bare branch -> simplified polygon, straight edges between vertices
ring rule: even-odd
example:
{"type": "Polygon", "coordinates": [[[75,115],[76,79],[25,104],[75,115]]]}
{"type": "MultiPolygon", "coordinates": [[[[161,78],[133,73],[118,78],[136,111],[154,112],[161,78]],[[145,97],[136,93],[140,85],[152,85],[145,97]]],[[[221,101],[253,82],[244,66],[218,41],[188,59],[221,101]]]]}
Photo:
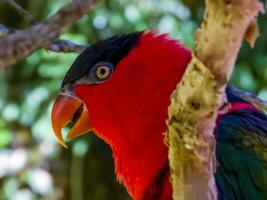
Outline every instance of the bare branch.
{"type": "Polygon", "coordinates": [[[43,22],[41,22],[23,30],[18,30],[13,33],[8,35],[5,37],[0,38],[0,68],[6,67],[13,64],[29,55],[34,51],[40,48],[50,48],[51,50],[51,45],[57,42],[58,38],[60,34],[74,23],[83,15],[87,13],[95,4],[98,0],[74,0],[69,3],[60,9],[57,13],[53,15],[43,22]]]}
{"type": "Polygon", "coordinates": [[[30,24],[34,23],[34,21],[35,21],[33,16],[27,11],[20,6],[20,5],[15,2],[17,1],[11,0],[6,0],[8,4],[14,8],[18,13],[26,19],[26,21],[30,24]]]}

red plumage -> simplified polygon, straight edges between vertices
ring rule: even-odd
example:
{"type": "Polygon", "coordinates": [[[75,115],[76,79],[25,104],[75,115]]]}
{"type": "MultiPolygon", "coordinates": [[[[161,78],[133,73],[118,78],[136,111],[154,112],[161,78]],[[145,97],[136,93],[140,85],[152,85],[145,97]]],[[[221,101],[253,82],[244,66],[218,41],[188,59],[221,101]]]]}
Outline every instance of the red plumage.
{"type": "Polygon", "coordinates": [[[111,79],[100,84],[89,85],[85,84],[76,85],[75,92],[85,103],[90,113],[90,117],[91,123],[97,135],[108,143],[112,148],[115,164],[117,176],[124,184],[134,200],[146,199],[147,200],[159,195],[161,200],[171,199],[171,186],[169,179],[167,151],[167,147],[164,143],[164,138],[163,134],[166,130],[167,109],[170,102],[170,96],[172,92],[181,78],[191,57],[191,52],[174,40],[165,35],[157,35],[153,33],[143,33],[140,37],[138,45],[131,50],[128,55],[119,62],[111,79]],[[157,181],[164,181],[159,184],[152,184],[157,181]],[[162,172],[161,180],[158,180],[162,172]],[[162,191],[159,194],[159,186],[162,191]],[[163,173],[166,168],[167,173],[163,173]]]}
{"type": "MultiPolygon", "coordinates": [[[[53,129],[61,144],[65,145],[61,131],[62,127],[72,121],[73,126],[67,136],[68,139],[82,135],[93,128],[97,135],[105,140],[112,147],[117,177],[123,183],[134,200],[172,200],[172,189],[169,179],[170,174],[167,156],[167,147],[164,143],[164,138],[163,134],[166,130],[167,109],[169,104],[171,93],[179,82],[191,57],[191,52],[164,34],[159,36],[154,33],[136,33],[117,35],[90,46],[76,59],[64,78],[60,93],[53,106],[51,117],[53,129]]],[[[266,150],[267,116],[245,99],[249,97],[258,101],[256,97],[228,86],[226,90],[227,103],[219,109],[216,126],[214,133],[216,140],[216,157],[218,164],[215,176],[219,199],[266,199],[266,186],[265,175],[267,174],[266,159],[262,153],[266,150]]]]}

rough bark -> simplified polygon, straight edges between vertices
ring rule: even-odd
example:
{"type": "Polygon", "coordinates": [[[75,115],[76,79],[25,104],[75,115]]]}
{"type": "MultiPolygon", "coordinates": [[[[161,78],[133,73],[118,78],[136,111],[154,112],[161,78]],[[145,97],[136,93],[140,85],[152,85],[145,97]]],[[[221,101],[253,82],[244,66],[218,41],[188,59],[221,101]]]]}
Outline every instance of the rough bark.
{"type": "MultiPolygon", "coordinates": [[[[13,64],[22,59],[26,57],[36,50],[40,48],[46,48],[57,51],[59,47],[63,50],[69,51],[66,46],[66,42],[57,40],[62,32],[73,24],[82,16],[92,9],[95,4],[98,0],[73,0],[67,4],[63,7],[56,13],[43,22],[37,23],[23,30],[17,30],[10,33],[5,36],[0,38],[0,68],[2,68],[13,64]],[[54,46],[57,45],[57,48],[54,46]]],[[[73,50],[81,51],[85,46],[80,46],[82,45],[75,46],[74,43],[69,43],[73,45],[69,48],[77,47],[78,48],[73,50]]]]}
{"type": "Polygon", "coordinates": [[[262,4],[257,0],[206,0],[206,7],[204,20],[200,28],[196,33],[196,46],[194,50],[193,57],[181,81],[171,96],[171,104],[168,111],[169,118],[167,123],[168,125],[168,130],[166,139],[169,146],[169,158],[171,170],[171,179],[174,191],[173,196],[174,200],[212,200],[217,199],[217,191],[214,176],[216,169],[215,147],[216,143],[213,134],[218,108],[225,102],[224,93],[226,85],[232,72],[237,55],[244,38],[253,46],[258,35],[258,31],[255,17],[263,10],[262,4]]]}

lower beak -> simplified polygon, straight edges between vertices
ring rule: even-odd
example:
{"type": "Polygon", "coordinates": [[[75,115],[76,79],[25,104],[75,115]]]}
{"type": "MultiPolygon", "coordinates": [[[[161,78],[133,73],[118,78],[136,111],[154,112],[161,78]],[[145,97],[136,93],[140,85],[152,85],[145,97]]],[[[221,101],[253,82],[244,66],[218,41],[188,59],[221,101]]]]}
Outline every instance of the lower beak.
{"type": "Polygon", "coordinates": [[[90,123],[89,118],[89,114],[85,106],[81,100],[75,97],[63,95],[59,95],[55,101],[53,105],[51,116],[52,126],[55,135],[61,144],[65,147],[67,147],[64,140],[62,136],[62,128],[63,128],[70,123],[74,124],[73,125],[70,131],[69,131],[67,135],[67,139],[73,139],[71,138],[77,137],[86,133],[92,129],[90,123]]]}

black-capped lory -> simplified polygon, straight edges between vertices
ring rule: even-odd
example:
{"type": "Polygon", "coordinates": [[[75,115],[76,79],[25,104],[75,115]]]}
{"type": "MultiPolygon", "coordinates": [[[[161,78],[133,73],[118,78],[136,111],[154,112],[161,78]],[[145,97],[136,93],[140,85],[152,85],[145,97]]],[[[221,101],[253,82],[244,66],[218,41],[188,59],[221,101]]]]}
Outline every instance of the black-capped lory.
{"type": "MultiPolygon", "coordinates": [[[[191,58],[190,50],[165,34],[159,35],[154,32],[135,32],[131,33],[118,35],[91,45],[81,53],[72,65],[64,78],[59,95],[52,108],[52,125],[55,133],[61,144],[65,144],[60,130],[70,122],[74,125],[66,137],[70,139],[79,136],[91,130],[111,147],[114,159],[117,179],[123,183],[131,197],[135,200],[172,200],[172,186],[170,180],[170,171],[168,161],[168,148],[164,142],[164,134],[166,130],[167,109],[170,102],[170,95],[180,81],[191,58]]],[[[219,199],[232,200],[262,200],[267,199],[267,116],[251,103],[241,96],[241,92],[228,86],[226,91],[227,103],[221,108],[224,112],[219,112],[214,133],[217,142],[216,147],[217,170],[215,175],[219,199]]]]}

